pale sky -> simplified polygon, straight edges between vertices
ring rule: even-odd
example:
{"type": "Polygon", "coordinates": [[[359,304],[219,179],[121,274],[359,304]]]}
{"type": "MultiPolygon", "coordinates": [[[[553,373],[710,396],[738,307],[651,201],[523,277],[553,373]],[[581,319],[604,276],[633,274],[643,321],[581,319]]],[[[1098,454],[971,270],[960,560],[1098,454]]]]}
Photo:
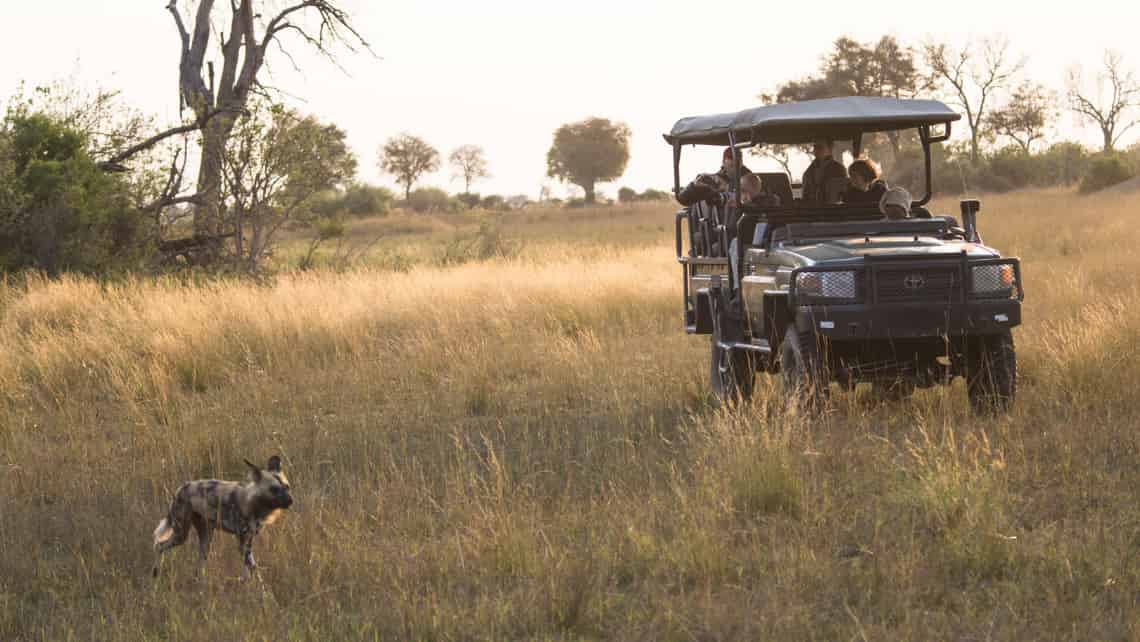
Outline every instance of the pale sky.
{"type": "MultiPolygon", "coordinates": [[[[1002,33],[1027,60],[1027,76],[1060,91],[1067,67],[1080,62],[1091,72],[1107,47],[1122,53],[1129,67],[1140,72],[1140,3],[1093,0],[1065,3],[973,1],[916,3],[912,0],[829,2],[690,1],[635,2],[587,0],[571,2],[481,1],[388,2],[381,0],[341,0],[378,56],[346,54],[340,57],[344,72],[291,41],[302,75],[271,49],[272,84],[287,93],[286,101],[345,129],[360,162],[360,179],[392,185],[376,168],[377,150],[386,138],[404,130],[422,137],[446,155],[455,147],[467,143],[484,146],[493,176],[473,186],[476,192],[537,195],[543,183],[558,185],[545,177],[545,155],[558,125],[596,115],[626,122],[632,129],[631,159],[623,178],[599,188],[612,197],[621,186],[671,188],[671,152],[660,136],[681,116],[739,110],[756,104],[756,94],[814,71],[833,40],[845,34],[867,42],[889,33],[912,45],[930,36],[959,44],[972,36],[1002,33]]],[[[169,124],[177,122],[178,37],[164,0],[1,0],[0,99],[5,99],[21,80],[31,85],[74,76],[86,86],[119,89],[129,102],[169,124]]],[[[682,176],[717,167],[719,154],[713,149],[702,156],[689,153],[682,176]]],[[[446,165],[421,182],[454,192],[463,190],[446,165]]],[[[1064,117],[1065,134],[1095,144],[1098,134],[1064,117]]],[[[267,0],[269,8],[284,6],[283,0],[267,0]]]]}

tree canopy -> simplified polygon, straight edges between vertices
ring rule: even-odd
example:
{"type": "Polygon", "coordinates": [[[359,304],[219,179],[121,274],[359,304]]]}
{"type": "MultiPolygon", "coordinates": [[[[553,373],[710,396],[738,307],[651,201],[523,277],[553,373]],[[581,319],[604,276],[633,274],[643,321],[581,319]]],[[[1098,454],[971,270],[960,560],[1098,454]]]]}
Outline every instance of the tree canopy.
{"type": "Polygon", "coordinates": [[[563,125],[555,131],[553,142],[547,154],[547,175],[583,187],[586,203],[595,203],[595,184],[616,179],[623,174],[629,159],[629,148],[630,130],[625,124],[614,122],[604,118],[594,117],[581,121],[563,125]]]}
{"type": "Polygon", "coordinates": [[[405,132],[389,139],[380,150],[379,159],[379,166],[381,170],[394,176],[398,184],[404,187],[406,201],[410,198],[412,187],[423,174],[438,170],[440,163],[440,155],[438,151],[422,139],[405,132]]]}

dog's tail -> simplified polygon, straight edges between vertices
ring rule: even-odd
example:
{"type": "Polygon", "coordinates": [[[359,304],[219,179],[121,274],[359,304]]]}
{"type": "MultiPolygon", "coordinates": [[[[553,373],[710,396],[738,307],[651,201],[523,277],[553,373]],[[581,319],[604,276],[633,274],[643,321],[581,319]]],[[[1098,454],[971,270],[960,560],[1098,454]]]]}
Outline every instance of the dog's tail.
{"type": "Polygon", "coordinates": [[[174,535],[174,530],[171,524],[170,518],[166,517],[161,520],[154,532],[154,545],[157,546],[169,540],[174,535]]]}

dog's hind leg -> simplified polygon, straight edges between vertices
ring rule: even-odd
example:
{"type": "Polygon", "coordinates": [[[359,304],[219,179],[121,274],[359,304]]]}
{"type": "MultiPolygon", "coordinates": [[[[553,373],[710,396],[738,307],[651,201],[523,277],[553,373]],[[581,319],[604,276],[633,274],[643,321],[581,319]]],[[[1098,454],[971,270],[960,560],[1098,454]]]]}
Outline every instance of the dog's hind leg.
{"type": "Polygon", "coordinates": [[[152,576],[157,577],[159,573],[163,553],[168,550],[184,543],[189,533],[189,525],[183,520],[166,518],[156,531],[154,548],[156,553],[156,558],[152,576]]]}
{"type": "Polygon", "coordinates": [[[200,559],[199,562],[199,572],[204,573],[206,569],[212,534],[212,530],[207,523],[205,519],[196,514],[192,518],[192,525],[194,526],[198,539],[200,559]]]}

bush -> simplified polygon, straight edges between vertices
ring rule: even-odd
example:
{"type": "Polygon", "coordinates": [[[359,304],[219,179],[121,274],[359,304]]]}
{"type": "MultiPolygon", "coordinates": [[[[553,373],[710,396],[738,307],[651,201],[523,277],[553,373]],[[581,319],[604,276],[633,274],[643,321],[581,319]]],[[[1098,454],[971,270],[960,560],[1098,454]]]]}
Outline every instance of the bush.
{"type": "Polygon", "coordinates": [[[458,200],[451,197],[442,189],[429,187],[414,190],[410,193],[407,203],[408,207],[419,213],[452,212],[462,210],[462,205],[458,200]]]}
{"type": "Polygon", "coordinates": [[[387,214],[394,200],[394,194],[387,188],[360,183],[355,183],[347,188],[342,198],[343,210],[353,216],[381,216],[387,214]]]}
{"type": "Polygon", "coordinates": [[[480,206],[481,198],[478,193],[463,193],[456,195],[455,198],[467,209],[474,209],[480,206]]]}
{"type": "Polygon", "coordinates": [[[1041,178],[1043,174],[1042,159],[1039,155],[1026,154],[1021,148],[1015,145],[1003,148],[994,153],[988,160],[989,174],[995,179],[1001,181],[1010,188],[1021,188],[1033,185],[1041,184],[1041,178]]]}
{"type": "Polygon", "coordinates": [[[13,271],[30,268],[56,274],[65,271],[100,273],[136,266],[149,254],[146,230],[149,221],[131,202],[130,189],[122,175],[103,172],[86,152],[86,136],[61,121],[44,114],[9,113],[0,129],[0,270],[13,271]]]}
{"type": "Polygon", "coordinates": [[[1042,167],[1041,184],[1045,186],[1056,185],[1068,186],[1078,182],[1087,174],[1091,158],[1087,150],[1079,143],[1064,141],[1052,144],[1041,156],[1042,160],[1042,167]]]}
{"type": "Polygon", "coordinates": [[[1082,194],[1086,194],[1098,191],[1132,178],[1135,174],[1135,168],[1127,157],[1119,154],[1110,154],[1097,156],[1091,162],[1087,172],[1081,182],[1079,190],[1082,194]]]}
{"type": "Polygon", "coordinates": [[[472,236],[460,236],[448,243],[440,260],[440,264],[444,266],[458,265],[472,261],[483,261],[496,258],[510,258],[518,255],[522,248],[520,241],[504,237],[498,224],[490,218],[486,218],[480,222],[479,230],[472,236]]]}
{"type": "Polygon", "coordinates": [[[638,196],[638,200],[651,201],[667,201],[672,199],[672,195],[670,192],[649,188],[644,191],[638,196]]]}
{"type": "Polygon", "coordinates": [[[621,187],[618,191],[618,199],[620,203],[627,204],[635,202],[638,197],[636,191],[628,187],[621,187]]]}
{"type": "Polygon", "coordinates": [[[485,209],[495,211],[502,211],[506,209],[506,201],[501,195],[489,195],[482,199],[481,206],[485,209]]]}

